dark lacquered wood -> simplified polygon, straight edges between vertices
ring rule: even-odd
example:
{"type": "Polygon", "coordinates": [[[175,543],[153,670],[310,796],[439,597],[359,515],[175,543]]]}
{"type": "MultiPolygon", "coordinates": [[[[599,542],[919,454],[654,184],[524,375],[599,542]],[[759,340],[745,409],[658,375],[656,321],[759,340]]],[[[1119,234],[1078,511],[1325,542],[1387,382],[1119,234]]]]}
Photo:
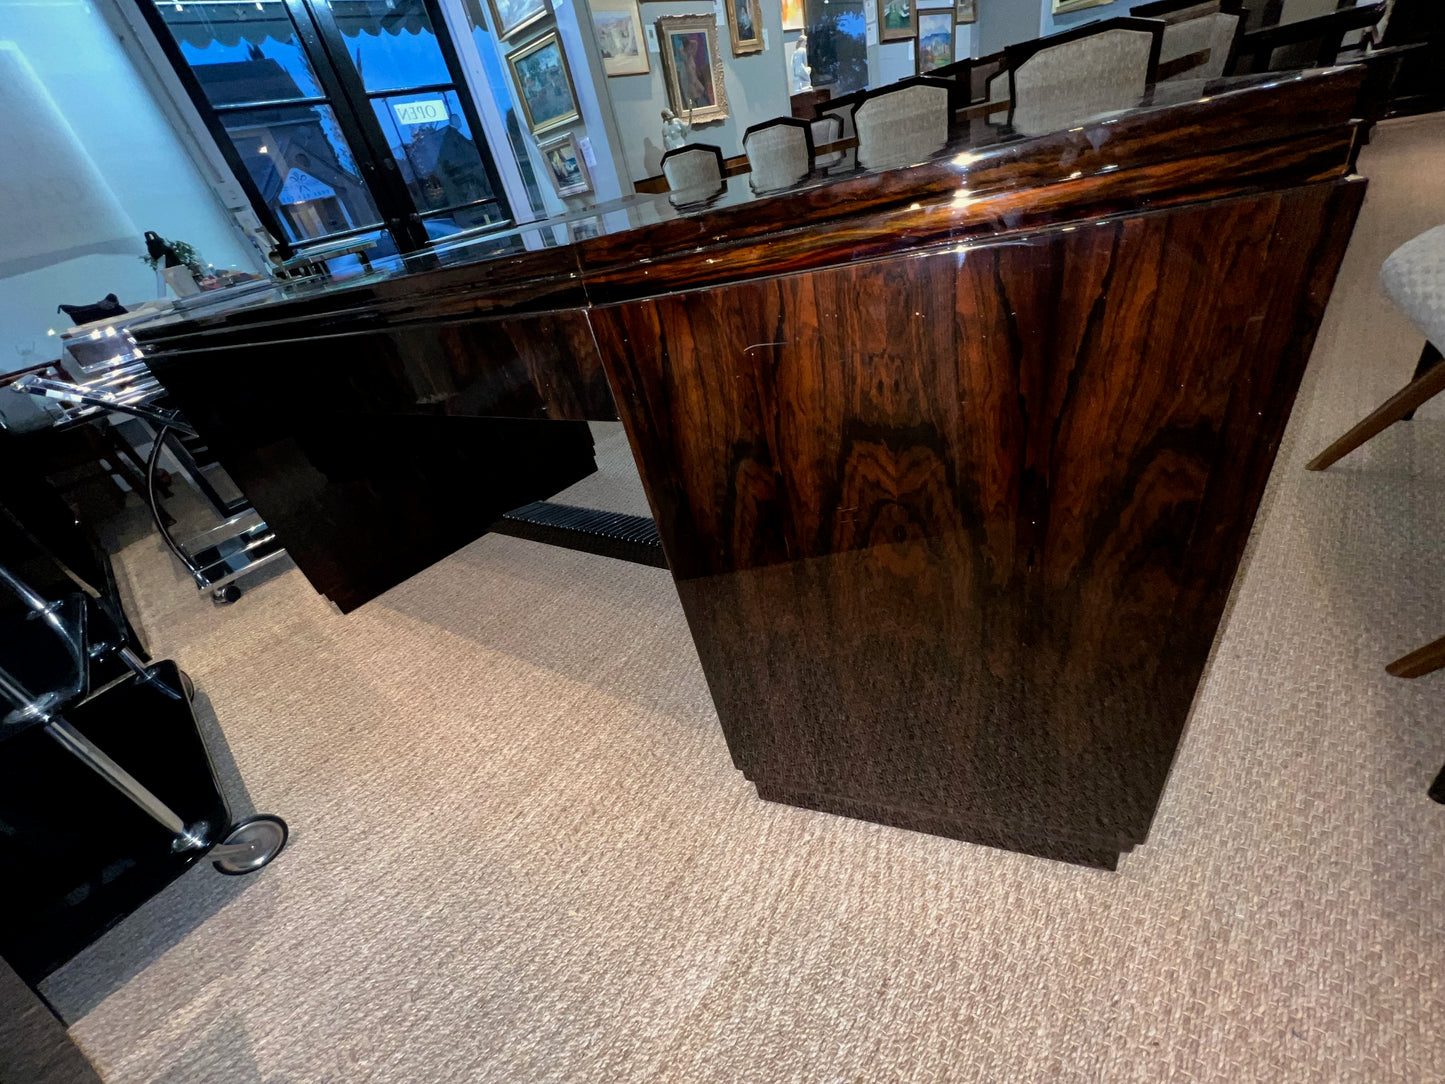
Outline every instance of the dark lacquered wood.
{"type": "Polygon", "coordinates": [[[384,329],[207,349],[188,334],[185,349],[152,350],[147,362],[317,589],[348,612],[481,535],[504,511],[551,495],[595,471],[592,438],[584,419],[616,416],[584,314],[567,312],[464,322],[409,324],[384,329]]]}
{"type": "MultiPolygon", "coordinates": [[[[376,567],[336,571],[351,604],[481,526],[500,497],[481,459],[507,443],[506,466],[558,459],[558,479],[578,462],[559,450],[598,408],[600,366],[630,438],[733,758],[767,798],[1102,867],[1146,835],[1364,188],[1350,173],[1361,72],[1301,74],[1241,91],[1225,85],[1176,108],[1129,112],[1029,139],[977,120],[944,155],[900,169],[848,174],[759,198],[735,177],[701,210],[646,204],[640,222],[558,248],[508,255],[515,289],[484,265],[425,270],[232,320],[193,321],[152,334],[156,369],[291,548],[274,507],[299,520],[307,503],[358,534],[377,510],[420,521],[419,542],[394,534],[376,567]],[[388,458],[461,425],[493,442],[413,493],[385,471],[388,458]],[[230,351],[268,376],[234,402],[196,360],[230,351]],[[307,415],[331,382],[342,388],[338,406],[307,415]]],[[[314,526],[317,553],[349,534],[314,526]]]]}
{"type": "MultiPolygon", "coordinates": [[[[995,137],[979,148],[977,132],[966,133],[944,153],[906,168],[841,177],[826,184],[676,217],[649,227],[585,240],[575,247],[591,300],[598,274],[656,260],[660,254],[703,254],[707,248],[763,235],[781,235],[833,221],[964,192],[969,201],[996,192],[1049,198],[1048,186],[1083,177],[1107,178],[1128,164],[1132,191],[1115,178],[1111,191],[1119,201],[1152,199],[1165,190],[1188,189],[1193,163],[1200,155],[1248,153],[1248,167],[1259,172],[1272,152],[1309,136],[1350,144],[1355,129],[1351,123],[1365,72],[1339,70],[1295,75],[1257,93],[1217,93],[1171,107],[1163,113],[1125,113],[1100,124],[1076,125],[1036,138],[1009,140],[1006,127],[984,126],[995,137]],[[1159,167],[1169,172],[1147,172],[1144,167],[1159,167]]],[[[1320,178],[1297,170],[1271,177],[1258,175],[1259,183],[1287,183],[1320,178]]],[[[728,270],[726,261],[710,264],[715,274],[728,270]]],[[[1216,170],[1208,170],[1223,185],[1229,181],[1216,170]]],[[[1049,212],[1056,217],[1063,209],[1056,205],[1049,212]]]]}
{"type": "Polygon", "coordinates": [[[765,796],[1100,865],[1144,837],[1193,694],[1363,186],[1347,181],[1037,232],[1024,239],[814,271],[594,310],[591,317],[653,502],[662,538],[735,760],[765,796]]]}
{"type": "Polygon", "coordinates": [[[1441,637],[1391,662],[1386,668],[1391,675],[1402,678],[1417,678],[1434,672],[1445,667],[1445,637],[1441,637]]]}

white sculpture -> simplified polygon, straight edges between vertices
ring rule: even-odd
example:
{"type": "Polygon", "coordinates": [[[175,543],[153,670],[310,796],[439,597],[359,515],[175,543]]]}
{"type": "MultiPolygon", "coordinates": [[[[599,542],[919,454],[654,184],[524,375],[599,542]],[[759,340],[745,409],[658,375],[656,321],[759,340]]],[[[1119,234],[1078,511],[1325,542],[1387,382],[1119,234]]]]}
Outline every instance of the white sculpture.
{"type": "Polygon", "coordinates": [[[792,58],[792,70],[791,74],[792,94],[800,93],[811,89],[811,67],[808,63],[807,48],[807,38],[805,30],[800,35],[796,42],[792,58]]]}
{"type": "Polygon", "coordinates": [[[663,124],[662,128],[664,148],[668,150],[676,149],[686,145],[689,127],[669,109],[664,109],[661,113],[663,124]]]}

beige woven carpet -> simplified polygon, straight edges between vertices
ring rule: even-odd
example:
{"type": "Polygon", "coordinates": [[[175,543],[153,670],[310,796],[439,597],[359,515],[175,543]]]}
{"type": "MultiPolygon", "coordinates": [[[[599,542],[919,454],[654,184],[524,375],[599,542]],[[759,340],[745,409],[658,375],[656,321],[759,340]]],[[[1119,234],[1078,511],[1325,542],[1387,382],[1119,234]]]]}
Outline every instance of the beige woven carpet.
{"type": "MultiPolygon", "coordinates": [[[[1445,219],[1445,123],[1433,118],[1384,128],[1363,159],[1374,182],[1281,457],[1245,572],[1150,839],[1112,875],[760,802],[731,765],[669,578],[662,572],[496,536],[481,541],[342,619],[290,570],[221,611],[196,596],[149,537],[123,551],[124,572],[154,646],[194,674],[225,737],[216,752],[241,804],[285,815],[294,831],[288,852],[251,880],[195,869],[46,985],[107,1080],[279,1084],[321,1081],[1437,1081],[1445,1079],[1445,810],[1424,796],[1445,755],[1445,674],[1405,683],[1383,673],[1388,659],[1445,632],[1445,426],[1440,403],[1320,476],[1303,473],[1303,460],[1408,378],[1421,343],[1378,294],[1374,274],[1392,246],[1445,219]]],[[[571,498],[639,499],[615,431],[602,444],[613,469],[571,498]]]]}

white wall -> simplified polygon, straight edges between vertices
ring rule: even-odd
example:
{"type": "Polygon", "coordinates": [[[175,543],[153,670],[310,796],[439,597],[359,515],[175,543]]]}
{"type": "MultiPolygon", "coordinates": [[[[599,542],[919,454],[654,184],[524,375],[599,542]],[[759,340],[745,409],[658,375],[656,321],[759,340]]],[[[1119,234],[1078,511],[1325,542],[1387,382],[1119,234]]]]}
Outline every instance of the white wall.
{"type": "MultiPolygon", "coordinates": [[[[69,321],[55,310],[58,304],[91,303],[114,291],[126,303],[157,297],[156,276],[138,257],[145,250],[141,234],[147,229],[194,244],[205,260],[219,267],[257,268],[260,256],[245,242],[173,132],[102,15],[85,0],[0,0],[0,38],[20,50],[74,133],[79,147],[93,162],[109,193],[136,228],[132,254],[92,254],[0,279],[0,372],[9,372],[56,356],[47,330],[64,330],[69,321]],[[34,354],[23,354],[16,348],[34,344],[34,354]]],[[[45,168],[0,151],[0,190],[25,183],[28,173],[45,168]]]]}
{"type": "MultiPolygon", "coordinates": [[[[695,126],[689,138],[691,142],[719,145],[726,158],[742,153],[741,138],[748,126],[790,114],[790,95],[782,58],[784,37],[781,25],[781,5],[774,1],[761,4],[766,47],[762,52],[733,58],[723,4],[707,5],[705,10],[721,19],[717,29],[730,115],[726,120],[695,126]]],[[[654,51],[648,55],[652,68],[650,74],[612,77],[606,80],[628,175],[633,181],[660,174],[663,151],[661,111],[669,107],[660,55],[654,51]]],[[[670,15],[694,14],[703,9],[695,2],[645,3],[642,7],[643,24],[655,26],[658,18],[670,15]]]]}
{"type": "Polygon", "coordinates": [[[1056,16],[1052,14],[1052,0],[1040,0],[1040,35],[1045,36],[1075,27],[1082,24],[1129,14],[1129,7],[1143,3],[1147,0],[1114,0],[1110,3],[1056,16]]]}

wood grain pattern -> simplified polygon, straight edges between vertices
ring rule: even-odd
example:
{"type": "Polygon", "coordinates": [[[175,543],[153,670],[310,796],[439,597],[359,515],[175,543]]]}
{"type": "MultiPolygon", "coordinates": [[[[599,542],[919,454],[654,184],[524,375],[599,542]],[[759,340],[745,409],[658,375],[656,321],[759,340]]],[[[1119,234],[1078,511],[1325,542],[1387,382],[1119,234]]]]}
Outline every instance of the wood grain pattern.
{"type": "Polygon", "coordinates": [[[734,759],[765,794],[896,823],[916,821],[989,842],[1011,832],[1018,848],[1101,864],[1144,837],[1259,497],[1363,185],[1347,181],[1040,232],[1019,240],[809,272],[596,309],[591,314],[734,759]]]}
{"type": "Polygon", "coordinates": [[[1164,109],[1124,114],[1029,140],[989,136],[922,165],[756,198],[726,197],[693,215],[650,202],[618,213],[634,228],[480,264],[428,270],[214,320],[192,320],[151,334],[152,366],[317,586],[348,609],[477,535],[503,509],[549,496],[592,468],[585,419],[622,415],[734,760],[766,798],[1102,867],[1146,836],[1365,186],[1350,178],[1360,72],[1304,73],[1164,109]],[[216,359],[247,366],[244,387],[216,359]]]}

